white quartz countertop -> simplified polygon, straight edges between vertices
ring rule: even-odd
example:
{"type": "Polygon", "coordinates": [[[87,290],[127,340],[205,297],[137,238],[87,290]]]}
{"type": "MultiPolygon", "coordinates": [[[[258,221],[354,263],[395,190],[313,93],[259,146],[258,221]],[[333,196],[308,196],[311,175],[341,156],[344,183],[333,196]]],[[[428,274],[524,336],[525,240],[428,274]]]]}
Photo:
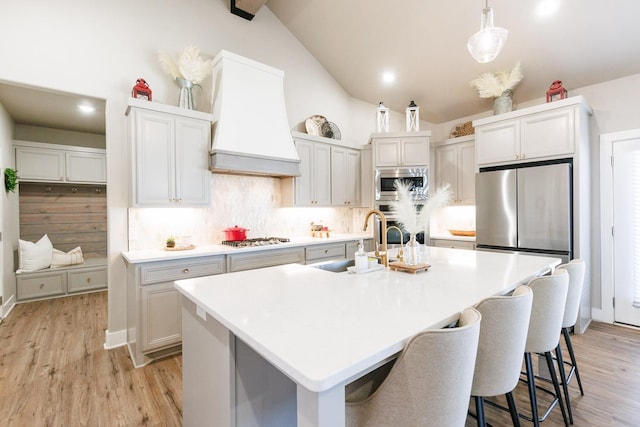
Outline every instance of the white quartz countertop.
{"type": "Polygon", "coordinates": [[[523,255],[429,247],[424,247],[431,267],[427,272],[412,274],[384,270],[365,274],[335,273],[296,264],[176,281],[175,285],[179,292],[223,325],[291,379],[312,391],[322,391],[356,378],[368,369],[400,351],[409,338],[425,328],[446,326],[461,311],[491,295],[503,294],[558,265],[561,259],[523,255]]]}
{"type": "Polygon", "coordinates": [[[238,248],[225,245],[209,245],[197,246],[193,249],[177,251],[168,251],[161,248],[154,249],[122,252],[123,257],[127,263],[131,264],[178,259],[217,255],[280,249],[303,246],[351,241],[361,239],[372,239],[373,235],[369,233],[351,233],[349,234],[338,234],[327,237],[303,237],[291,238],[290,242],[273,245],[246,247],[242,247],[238,248]]]}

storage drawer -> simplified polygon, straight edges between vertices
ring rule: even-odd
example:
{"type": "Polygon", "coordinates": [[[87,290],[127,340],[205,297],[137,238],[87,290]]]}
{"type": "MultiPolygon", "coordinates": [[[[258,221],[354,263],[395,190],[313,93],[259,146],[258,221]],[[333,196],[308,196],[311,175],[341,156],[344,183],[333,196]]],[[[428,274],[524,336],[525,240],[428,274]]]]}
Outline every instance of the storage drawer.
{"type": "Polygon", "coordinates": [[[475,250],[475,243],[471,241],[445,240],[447,239],[431,239],[431,245],[437,247],[441,247],[458,249],[462,249],[475,250]]]}
{"type": "Polygon", "coordinates": [[[101,269],[78,271],[69,271],[68,275],[67,292],[77,292],[108,287],[107,286],[107,272],[106,267],[101,269]]]}
{"type": "Polygon", "coordinates": [[[50,296],[65,294],[65,278],[66,272],[62,271],[60,272],[48,272],[45,274],[35,275],[31,274],[25,277],[17,276],[17,296],[18,300],[34,298],[40,298],[50,296]]]}
{"type": "Polygon", "coordinates": [[[195,258],[186,260],[177,260],[157,262],[148,264],[141,267],[141,284],[145,285],[148,284],[172,281],[190,278],[219,274],[225,272],[225,267],[224,256],[218,256],[214,257],[195,258]]]}
{"type": "Polygon", "coordinates": [[[337,243],[335,244],[330,244],[318,245],[310,246],[306,248],[306,262],[313,262],[322,260],[326,259],[345,258],[345,243],[337,243]]]}
{"type": "Polygon", "coordinates": [[[268,250],[227,255],[227,272],[234,272],[262,268],[292,263],[304,263],[304,248],[287,248],[289,249],[268,250]]]}

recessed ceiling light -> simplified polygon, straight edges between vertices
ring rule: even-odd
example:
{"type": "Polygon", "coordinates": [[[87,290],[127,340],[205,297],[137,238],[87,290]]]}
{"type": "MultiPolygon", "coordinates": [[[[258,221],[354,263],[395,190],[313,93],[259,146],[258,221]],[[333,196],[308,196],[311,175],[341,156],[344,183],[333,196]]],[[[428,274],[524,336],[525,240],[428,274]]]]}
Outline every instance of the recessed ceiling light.
{"type": "Polygon", "coordinates": [[[92,106],[87,104],[81,104],[77,106],[79,107],[78,108],[82,113],[86,114],[90,114],[94,112],[95,112],[95,107],[92,106]]]}
{"type": "Polygon", "coordinates": [[[555,14],[559,8],[559,0],[541,0],[538,4],[536,8],[536,14],[540,17],[547,17],[551,16],[555,14]]]}
{"type": "Polygon", "coordinates": [[[382,78],[383,82],[388,84],[394,82],[396,77],[394,73],[390,71],[387,71],[382,74],[382,78]]]}

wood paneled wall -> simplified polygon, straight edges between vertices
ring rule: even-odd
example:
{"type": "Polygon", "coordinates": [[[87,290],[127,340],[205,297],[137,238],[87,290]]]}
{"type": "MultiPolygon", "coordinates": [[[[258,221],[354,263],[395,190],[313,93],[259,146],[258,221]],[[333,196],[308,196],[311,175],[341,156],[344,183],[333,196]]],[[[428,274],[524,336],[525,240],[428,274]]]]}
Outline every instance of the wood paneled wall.
{"type": "Polygon", "coordinates": [[[54,184],[46,183],[19,183],[20,239],[36,242],[46,233],[55,248],[66,252],[80,245],[85,259],[98,258],[107,258],[107,193],[105,185],[54,184]]]}

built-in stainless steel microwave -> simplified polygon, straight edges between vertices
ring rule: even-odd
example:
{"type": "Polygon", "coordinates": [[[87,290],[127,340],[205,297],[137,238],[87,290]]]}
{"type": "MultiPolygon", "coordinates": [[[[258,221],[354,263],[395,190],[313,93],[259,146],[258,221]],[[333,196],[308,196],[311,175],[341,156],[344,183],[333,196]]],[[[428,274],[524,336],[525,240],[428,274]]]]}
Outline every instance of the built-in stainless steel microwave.
{"type": "Polygon", "coordinates": [[[420,168],[398,168],[376,169],[375,174],[375,197],[376,201],[389,201],[398,200],[398,193],[394,183],[398,180],[410,184],[411,196],[413,200],[426,200],[428,192],[428,168],[422,167],[420,168]]]}

